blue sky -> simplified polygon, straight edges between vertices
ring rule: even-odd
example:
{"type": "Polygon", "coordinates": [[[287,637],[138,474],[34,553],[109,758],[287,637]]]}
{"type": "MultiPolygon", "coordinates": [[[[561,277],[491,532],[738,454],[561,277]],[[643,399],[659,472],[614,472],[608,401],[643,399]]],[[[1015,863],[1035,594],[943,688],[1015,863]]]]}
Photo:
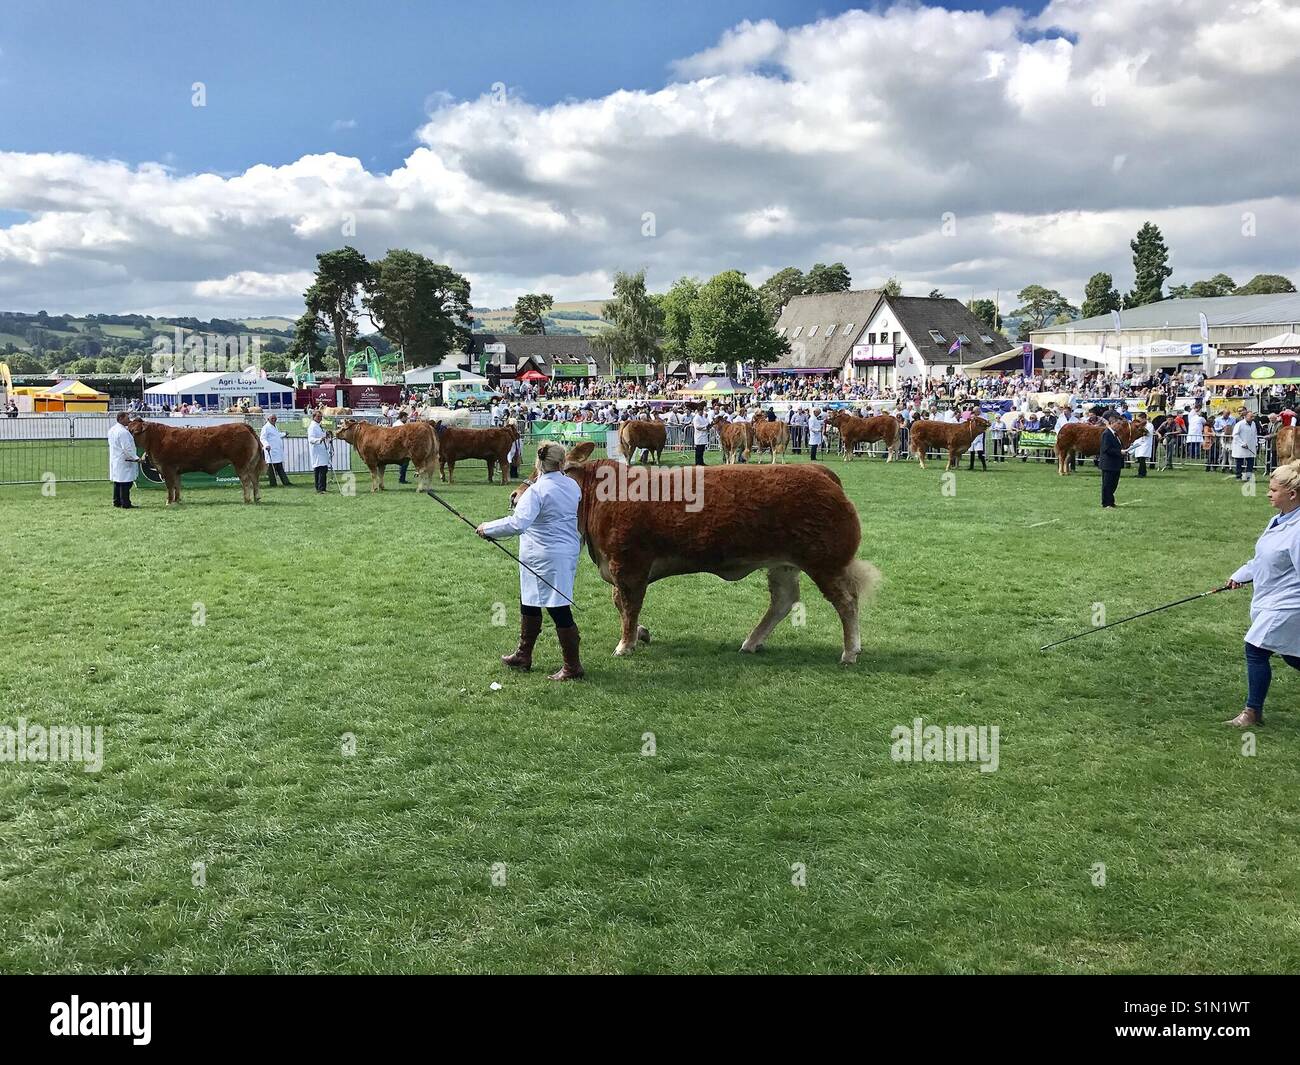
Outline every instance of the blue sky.
{"type": "MultiPolygon", "coordinates": [[[[862,5],[774,0],[482,0],[428,3],[322,0],[315,2],[87,2],[5,0],[5,19],[0,24],[0,151],[68,151],[131,162],[161,161],[182,171],[235,172],[255,163],[280,164],[323,150],[357,156],[370,170],[389,170],[405,160],[432,93],[474,99],[500,80],[537,105],[605,95],[619,89],[655,89],[666,83],[670,62],[711,46],[725,30],[744,20],[772,19],[783,27],[808,23],[862,5]],[[191,85],[198,80],[207,84],[208,107],[191,107],[191,85]]],[[[1002,3],[945,5],[964,10],[995,10],[1002,3]]]]}
{"type": "Polygon", "coordinates": [[[1147,220],[1162,227],[1177,284],[1226,273],[1241,282],[1262,271],[1300,277],[1299,214],[1291,116],[1300,87],[1300,5],[1293,0],[1052,0],[1050,5],[944,7],[922,1],[868,9],[785,0],[610,0],[564,3],[317,3],[0,1],[0,309],[234,316],[299,313],[319,253],[350,243],[375,259],[396,246],[414,249],[465,274],[477,305],[502,306],[531,290],[566,300],[607,298],[616,271],[645,270],[652,290],[738,268],[756,284],[783,267],[843,261],[859,288],[897,278],[906,294],[1002,295],[1004,313],[1029,283],[1058,289],[1077,304],[1092,273],[1106,271],[1123,292],[1133,284],[1129,240],[1147,220]],[[190,106],[193,82],[206,84],[206,107],[190,106]]]}

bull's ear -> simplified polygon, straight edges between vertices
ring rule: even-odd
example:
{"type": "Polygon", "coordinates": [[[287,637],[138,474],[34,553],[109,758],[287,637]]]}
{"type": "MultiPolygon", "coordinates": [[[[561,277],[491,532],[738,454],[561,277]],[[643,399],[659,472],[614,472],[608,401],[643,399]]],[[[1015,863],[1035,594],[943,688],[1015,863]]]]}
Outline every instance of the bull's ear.
{"type": "Polygon", "coordinates": [[[596,446],[596,442],[592,441],[587,441],[576,445],[569,450],[566,456],[566,465],[570,463],[580,464],[589,460],[596,446]]]}

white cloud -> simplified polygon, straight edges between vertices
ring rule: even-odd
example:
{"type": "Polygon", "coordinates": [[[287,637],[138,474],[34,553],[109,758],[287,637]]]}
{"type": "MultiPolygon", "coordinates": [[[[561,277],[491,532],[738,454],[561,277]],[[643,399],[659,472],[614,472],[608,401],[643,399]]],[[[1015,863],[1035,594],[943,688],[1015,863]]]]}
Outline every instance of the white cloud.
{"type": "Polygon", "coordinates": [[[1300,18],[1294,5],[1275,0],[1056,0],[1040,14],[962,12],[905,4],[783,28],[769,21],[740,24],[705,51],[680,59],[664,87],[537,107],[516,90],[461,102],[437,93],[409,158],[391,173],[369,171],[358,159],[330,152],[224,177],[66,154],[0,153],[0,201],[21,220],[0,231],[0,307],[197,313],[296,312],[316,253],[349,242],[376,256],[390,247],[413,247],[468,273],[477,304],[506,305],[522,290],[545,289],[560,299],[605,296],[614,270],[646,268],[653,286],[736,267],[758,280],[783,266],[843,260],[862,286],[897,274],[909,291],[1013,291],[1032,281],[1061,287],[1077,300],[1090,273],[1106,269],[1123,289],[1132,282],[1128,241],[1144,219],[1160,223],[1173,252],[1176,282],[1218,273],[1300,272],[1293,236],[1300,215],[1290,117],[1300,85],[1300,18]],[[1242,236],[1241,215],[1257,212],[1256,237],[1242,236]],[[941,230],[946,213],[956,217],[955,237],[941,230]],[[646,213],[654,213],[654,237],[642,235],[646,213]]]}

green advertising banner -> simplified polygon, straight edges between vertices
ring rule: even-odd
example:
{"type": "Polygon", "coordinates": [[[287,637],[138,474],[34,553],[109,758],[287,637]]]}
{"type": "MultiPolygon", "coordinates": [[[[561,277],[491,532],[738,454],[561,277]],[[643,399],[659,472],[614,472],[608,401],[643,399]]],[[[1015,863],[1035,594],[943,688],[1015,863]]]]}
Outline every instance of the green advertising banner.
{"type": "Polygon", "coordinates": [[[1022,432],[1019,437],[1019,446],[1024,447],[1035,447],[1054,448],[1056,440],[1055,433],[1031,432],[1022,432]]]}
{"type": "MultiPolygon", "coordinates": [[[[180,476],[181,487],[206,487],[242,484],[232,465],[227,465],[215,474],[200,472],[187,472],[180,476]]],[[[165,484],[160,473],[146,457],[140,462],[136,480],[136,486],[150,488],[164,488],[165,484]]]]}
{"type": "Polygon", "coordinates": [[[596,422],[583,422],[538,420],[531,423],[530,430],[532,438],[579,441],[592,440],[604,444],[607,432],[617,426],[596,422]]]}
{"type": "Polygon", "coordinates": [[[578,377],[585,378],[593,375],[588,364],[577,365],[573,364],[556,364],[552,363],[551,375],[554,378],[571,378],[578,377]]]}

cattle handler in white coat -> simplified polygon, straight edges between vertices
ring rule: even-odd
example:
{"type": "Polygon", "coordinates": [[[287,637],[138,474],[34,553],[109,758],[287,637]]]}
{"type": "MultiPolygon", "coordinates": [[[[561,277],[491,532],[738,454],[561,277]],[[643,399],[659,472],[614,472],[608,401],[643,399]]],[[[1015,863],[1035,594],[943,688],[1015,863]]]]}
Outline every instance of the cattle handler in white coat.
{"type": "Polygon", "coordinates": [[[259,434],[265,456],[270,487],[276,487],[278,474],[282,486],[291,486],[284,471],[285,450],[283,441],[288,434],[278,428],[276,414],[269,414],[259,434]]]}
{"type": "Polygon", "coordinates": [[[139,460],[134,439],[126,427],[128,418],[125,412],[119,412],[115,424],[110,428],[107,439],[109,455],[109,476],[113,484],[113,507],[124,509],[136,509],[130,499],[130,489],[136,478],[139,460]]]}
{"type": "Polygon", "coordinates": [[[566,452],[560,444],[548,441],[537,448],[537,479],[519,496],[512,516],[478,525],[476,531],[480,537],[494,539],[520,536],[520,582],[521,622],[519,646],[513,654],[500,658],[508,667],[525,671],[531,670],[533,649],[542,627],[542,607],[546,607],[554,622],[563,657],[563,667],[548,679],[561,681],[580,678],[585,674],[579,658],[579,631],[570,609],[580,549],[577,512],[582,491],[577,483],[562,472],[566,452]]]}
{"type": "Polygon", "coordinates": [[[1270,479],[1268,497],[1271,504],[1278,512],[1259,539],[1254,558],[1232,574],[1228,586],[1233,589],[1253,581],[1250,629],[1244,638],[1248,690],[1245,707],[1239,715],[1227,723],[1235,727],[1246,728],[1263,725],[1264,701],[1272,681],[1271,656],[1277,653],[1292,668],[1300,670],[1300,462],[1292,462],[1277,468],[1270,479]]]}
{"type": "Polygon", "coordinates": [[[327,489],[327,480],[331,462],[329,435],[322,425],[322,412],[318,410],[312,414],[307,431],[310,459],[313,470],[315,490],[319,494],[325,494],[327,489]]]}

